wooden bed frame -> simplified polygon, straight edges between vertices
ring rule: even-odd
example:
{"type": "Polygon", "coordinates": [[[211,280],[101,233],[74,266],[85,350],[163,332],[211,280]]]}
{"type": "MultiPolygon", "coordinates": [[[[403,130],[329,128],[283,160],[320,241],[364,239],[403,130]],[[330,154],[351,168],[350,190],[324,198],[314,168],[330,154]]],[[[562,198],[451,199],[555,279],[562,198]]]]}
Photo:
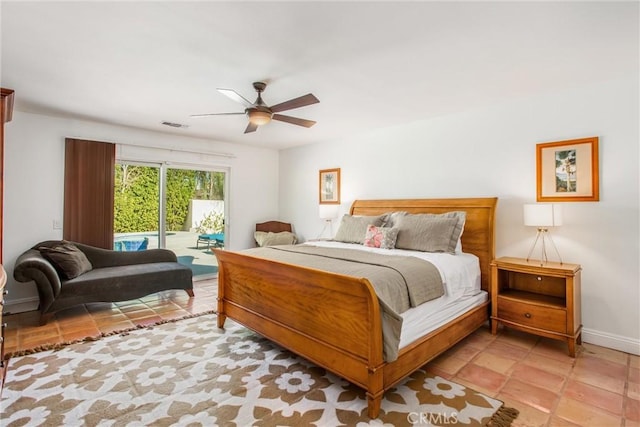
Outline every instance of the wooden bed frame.
{"type": "MultiPolygon", "coordinates": [[[[214,249],[219,264],[218,327],[222,328],[227,317],[232,319],[299,355],[366,390],[369,418],[378,418],[384,392],[485,323],[489,317],[489,302],[471,310],[400,350],[397,360],[388,363],[383,360],[382,330],[379,302],[368,279],[347,276],[259,258],[241,253],[214,249]]],[[[349,211],[353,215],[373,215],[396,211],[415,213],[440,213],[463,209],[467,214],[462,240],[463,250],[477,255],[480,260],[482,289],[489,291],[490,263],[494,257],[494,220],[497,198],[461,198],[449,199],[356,200],[349,211]]]]}

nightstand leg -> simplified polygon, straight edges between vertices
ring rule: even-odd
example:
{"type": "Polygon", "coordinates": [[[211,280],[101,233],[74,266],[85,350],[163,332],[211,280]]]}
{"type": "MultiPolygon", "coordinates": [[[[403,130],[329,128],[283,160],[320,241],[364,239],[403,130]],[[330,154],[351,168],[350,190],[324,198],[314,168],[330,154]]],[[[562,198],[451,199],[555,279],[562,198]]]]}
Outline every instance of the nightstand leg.
{"type": "Polygon", "coordinates": [[[570,339],[569,341],[568,339],[568,344],[569,356],[573,358],[575,358],[576,340],[577,339],[570,339]]]}
{"type": "Polygon", "coordinates": [[[498,322],[497,320],[493,320],[492,318],[491,323],[491,332],[494,336],[495,335],[497,334],[498,322]]]}

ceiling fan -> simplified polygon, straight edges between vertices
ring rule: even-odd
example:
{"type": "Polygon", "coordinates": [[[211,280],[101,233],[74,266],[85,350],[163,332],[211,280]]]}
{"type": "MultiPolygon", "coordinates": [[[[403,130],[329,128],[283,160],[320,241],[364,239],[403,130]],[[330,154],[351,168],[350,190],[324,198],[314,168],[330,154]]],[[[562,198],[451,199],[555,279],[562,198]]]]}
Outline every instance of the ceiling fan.
{"type": "Polygon", "coordinates": [[[253,87],[258,93],[256,101],[252,103],[232,89],[226,89],[218,88],[217,90],[231,99],[245,106],[244,112],[214,113],[190,115],[195,118],[222,115],[241,115],[246,114],[249,119],[249,123],[244,132],[248,133],[256,131],[259,126],[269,123],[271,120],[275,120],[306,127],[311,127],[317,122],[285,115],[277,114],[277,113],[314,104],[320,101],[311,93],[271,106],[266,105],[262,99],[261,94],[265,89],[267,84],[263,82],[254,82],[253,87]]]}

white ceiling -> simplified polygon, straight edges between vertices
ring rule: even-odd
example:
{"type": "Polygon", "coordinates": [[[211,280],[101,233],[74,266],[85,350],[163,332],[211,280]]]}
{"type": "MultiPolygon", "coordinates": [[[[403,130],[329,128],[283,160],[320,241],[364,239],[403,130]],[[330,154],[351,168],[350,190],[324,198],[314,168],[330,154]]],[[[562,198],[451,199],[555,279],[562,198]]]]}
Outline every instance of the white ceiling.
{"type": "Polygon", "coordinates": [[[16,90],[16,110],[78,118],[230,142],[274,148],[283,148],[340,138],[380,128],[482,107],[548,91],[564,90],[638,71],[638,3],[578,2],[491,3],[477,2],[133,2],[10,2],[1,1],[1,85],[16,90]],[[250,83],[263,80],[269,83],[263,97],[269,106],[311,92],[320,99],[320,103],[283,113],[319,122],[309,129],[275,121],[250,134],[242,134],[248,119],[244,116],[225,116],[194,120],[189,114],[240,111],[244,108],[218,92],[215,88],[232,88],[253,102],[256,95],[250,83]],[[190,125],[184,130],[161,125],[162,120],[190,125]]]}

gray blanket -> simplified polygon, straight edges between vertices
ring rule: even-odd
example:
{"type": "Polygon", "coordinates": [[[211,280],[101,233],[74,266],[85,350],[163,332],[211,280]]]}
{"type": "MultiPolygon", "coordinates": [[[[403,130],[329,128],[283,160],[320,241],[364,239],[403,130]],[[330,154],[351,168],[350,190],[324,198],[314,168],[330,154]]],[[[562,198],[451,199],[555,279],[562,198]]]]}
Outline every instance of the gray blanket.
{"type": "Polygon", "coordinates": [[[444,295],[444,288],[439,271],[431,262],[414,257],[406,256],[384,255],[350,249],[317,247],[301,245],[285,245],[281,246],[255,248],[243,251],[247,254],[264,258],[351,276],[367,278],[372,285],[380,302],[381,309],[385,360],[392,361],[397,358],[402,320],[400,313],[425,302],[444,295]]]}

